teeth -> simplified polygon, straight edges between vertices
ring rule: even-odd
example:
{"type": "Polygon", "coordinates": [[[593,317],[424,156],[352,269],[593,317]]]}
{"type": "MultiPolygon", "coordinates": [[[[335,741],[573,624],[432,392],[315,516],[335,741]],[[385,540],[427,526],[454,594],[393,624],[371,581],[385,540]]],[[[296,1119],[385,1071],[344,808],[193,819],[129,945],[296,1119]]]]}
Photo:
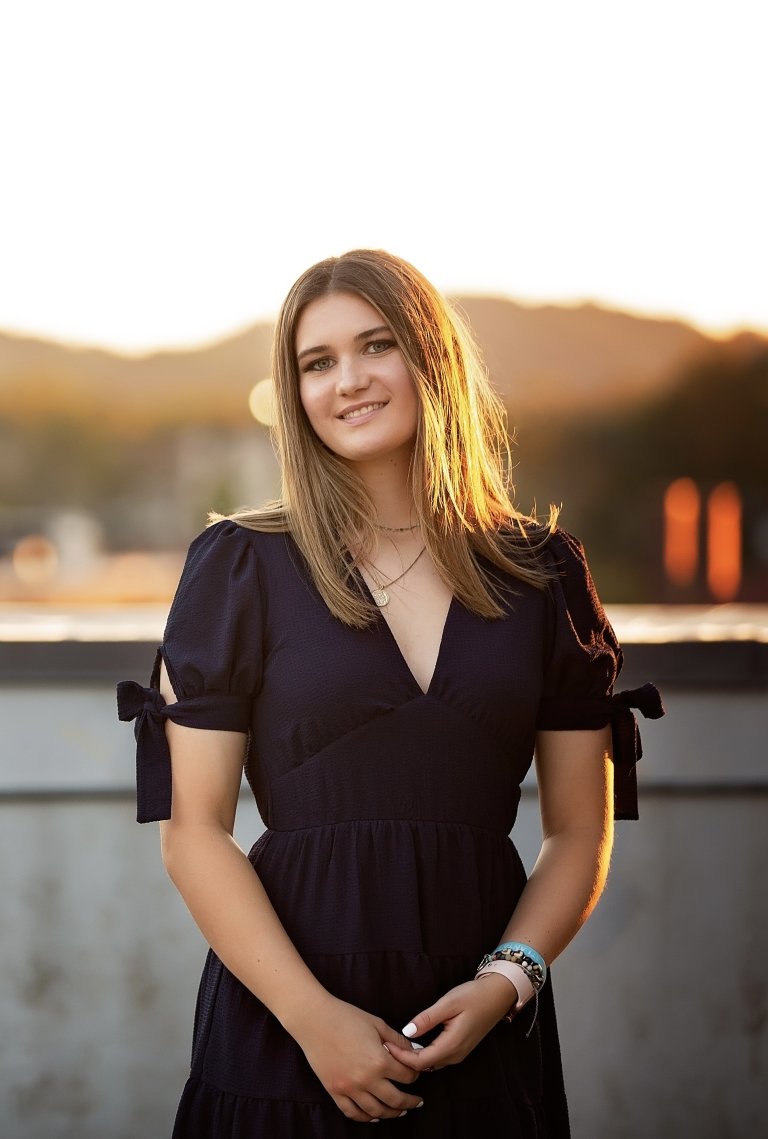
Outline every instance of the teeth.
{"type": "Polygon", "coordinates": [[[373,403],[357,409],[343,415],[342,417],[344,420],[348,420],[360,417],[372,411],[385,406],[384,403],[373,403]]]}

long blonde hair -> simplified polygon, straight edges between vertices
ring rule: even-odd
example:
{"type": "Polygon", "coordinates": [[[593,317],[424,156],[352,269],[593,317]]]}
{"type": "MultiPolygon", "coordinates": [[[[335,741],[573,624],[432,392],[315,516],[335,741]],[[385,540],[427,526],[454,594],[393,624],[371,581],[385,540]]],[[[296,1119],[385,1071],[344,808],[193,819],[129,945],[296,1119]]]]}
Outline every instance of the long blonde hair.
{"type": "Polygon", "coordinates": [[[556,511],[552,508],[548,522],[541,526],[514,508],[509,473],[509,447],[503,406],[492,389],[473,338],[461,317],[414,266],[384,251],[356,250],[312,265],[293,285],[279,313],[273,341],[272,362],[275,397],[275,439],[282,472],[282,499],[256,510],[242,509],[229,517],[243,526],[262,531],[289,531],[306,559],[317,588],[334,615],[351,626],[366,627],[377,613],[354,580],[354,570],[375,545],[374,507],[364,485],[351,468],[321,443],[309,424],[300,399],[295,340],[298,318],[309,303],[335,292],[360,296],[379,312],[400,347],[418,392],[420,410],[410,475],[416,514],[424,541],[440,575],[464,605],[485,618],[502,617],[503,587],[497,576],[482,570],[477,555],[515,578],[543,589],[550,576],[538,555],[555,524],[556,511]]]}

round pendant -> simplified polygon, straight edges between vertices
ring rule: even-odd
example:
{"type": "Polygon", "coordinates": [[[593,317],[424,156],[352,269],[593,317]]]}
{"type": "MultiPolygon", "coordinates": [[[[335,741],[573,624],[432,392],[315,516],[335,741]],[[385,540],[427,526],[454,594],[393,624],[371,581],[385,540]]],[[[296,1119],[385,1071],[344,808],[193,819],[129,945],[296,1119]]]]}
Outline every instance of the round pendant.
{"type": "Polygon", "coordinates": [[[371,595],[376,605],[380,608],[385,607],[389,602],[389,597],[385,590],[381,588],[371,589],[371,595]]]}

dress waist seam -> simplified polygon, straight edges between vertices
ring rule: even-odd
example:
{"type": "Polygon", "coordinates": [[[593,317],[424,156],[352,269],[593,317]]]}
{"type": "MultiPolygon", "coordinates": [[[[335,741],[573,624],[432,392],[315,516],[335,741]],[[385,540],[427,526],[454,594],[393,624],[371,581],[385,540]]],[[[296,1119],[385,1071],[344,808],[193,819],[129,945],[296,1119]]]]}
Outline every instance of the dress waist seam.
{"type": "Polygon", "coordinates": [[[462,820],[449,820],[426,818],[400,817],[373,817],[368,818],[342,819],[313,824],[302,827],[281,827],[269,826],[265,827],[265,833],[282,834],[290,834],[350,825],[373,824],[389,824],[394,823],[416,825],[430,825],[438,827],[459,827],[491,833],[503,838],[509,838],[511,830],[503,829],[462,820]]]}

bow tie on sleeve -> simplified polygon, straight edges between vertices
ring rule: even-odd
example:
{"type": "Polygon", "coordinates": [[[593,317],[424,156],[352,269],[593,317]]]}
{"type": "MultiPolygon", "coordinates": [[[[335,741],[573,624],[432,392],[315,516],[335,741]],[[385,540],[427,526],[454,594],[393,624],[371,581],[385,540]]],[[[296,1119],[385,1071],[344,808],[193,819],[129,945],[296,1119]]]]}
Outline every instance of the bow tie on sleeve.
{"type": "Polygon", "coordinates": [[[615,772],[614,791],[615,819],[638,819],[636,765],[642,756],[642,743],[633,708],[649,719],[660,719],[665,713],[659,690],[652,684],[648,683],[634,690],[625,690],[605,698],[612,730],[613,758],[615,772]]]}
{"type": "Polygon", "coordinates": [[[170,818],[172,798],[171,758],[165,731],[165,721],[169,720],[186,727],[247,733],[250,726],[250,699],[238,693],[216,691],[182,698],[168,705],[154,683],[158,674],[157,666],[150,687],[146,688],[133,681],[121,681],[117,687],[118,717],[124,721],[135,720],[134,731],[137,744],[136,772],[137,784],[137,820],[142,823],[170,818]]]}
{"type": "Polygon", "coordinates": [[[168,717],[168,706],[159,690],[152,688],[145,688],[133,681],[122,681],[117,687],[118,718],[122,721],[135,720],[134,733],[137,744],[136,773],[137,783],[137,821],[141,823],[170,818],[172,787],[170,754],[165,732],[165,721],[168,717]]]}

